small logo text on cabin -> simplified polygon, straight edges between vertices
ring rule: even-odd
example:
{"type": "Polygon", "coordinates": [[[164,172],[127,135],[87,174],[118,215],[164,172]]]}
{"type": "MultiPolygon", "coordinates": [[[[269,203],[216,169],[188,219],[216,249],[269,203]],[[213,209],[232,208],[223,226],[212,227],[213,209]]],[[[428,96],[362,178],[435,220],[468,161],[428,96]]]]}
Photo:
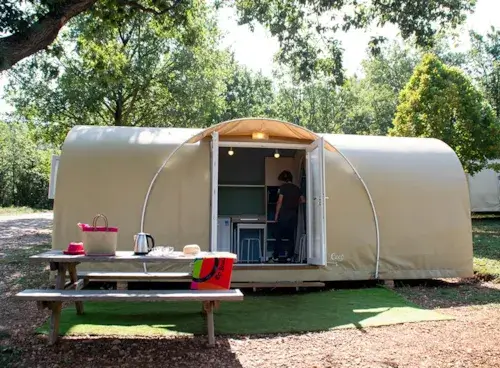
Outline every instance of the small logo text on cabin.
{"type": "Polygon", "coordinates": [[[344,260],[344,256],[345,255],[341,254],[332,253],[330,256],[330,260],[333,262],[327,262],[330,264],[334,264],[332,265],[338,266],[338,263],[343,261],[344,260]]]}

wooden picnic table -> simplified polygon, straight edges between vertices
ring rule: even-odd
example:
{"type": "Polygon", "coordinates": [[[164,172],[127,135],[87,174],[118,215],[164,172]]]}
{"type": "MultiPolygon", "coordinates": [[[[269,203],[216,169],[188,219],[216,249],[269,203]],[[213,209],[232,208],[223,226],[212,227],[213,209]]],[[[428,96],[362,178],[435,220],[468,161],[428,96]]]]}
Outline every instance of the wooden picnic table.
{"type": "Polygon", "coordinates": [[[103,255],[67,255],[61,250],[51,250],[35,255],[30,257],[31,260],[67,263],[96,262],[182,262],[189,262],[199,258],[230,258],[235,259],[237,258],[236,254],[228,252],[201,252],[195,255],[185,255],[183,252],[175,251],[167,255],[158,256],[152,255],[135,255],[133,251],[117,251],[115,255],[111,256],[103,255]]]}
{"type": "MultiPolygon", "coordinates": [[[[152,255],[135,255],[133,251],[118,251],[113,255],[70,255],[66,254],[61,250],[50,250],[39,254],[31,256],[30,260],[41,262],[49,262],[51,271],[57,271],[55,288],[61,290],[70,288],[76,290],[82,289],[84,285],[82,280],[78,281],[77,271],[76,268],[78,264],[85,262],[117,262],[121,263],[125,262],[130,263],[181,263],[189,264],[197,258],[228,258],[237,259],[236,254],[228,252],[201,252],[194,255],[186,255],[182,252],[177,251],[169,254],[160,256],[152,255]],[[66,275],[69,274],[70,283],[66,283],[66,275]]],[[[79,301],[75,301],[77,314],[83,314],[83,303],[79,301]]],[[[155,279],[157,275],[152,275],[150,279],[155,279]]],[[[147,278],[148,274],[145,272],[143,278],[147,278]]]]}
{"type": "MultiPolygon", "coordinates": [[[[78,264],[86,262],[153,263],[180,263],[191,264],[195,259],[204,258],[225,258],[238,259],[235,254],[227,252],[201,252],[195,255],[186,255],[181,252],[173,252],[167,255],[136,255],[131,251],[117,251],[114,256],[76,255],[67,255],[61,250],[50,250],[30,257],[30,261],[43,262],[49,262],[51,271],[57,271],[55,289],[62,292],[51,292],[47,290],[25,290],[17,295],[21,299],[39,301],[39,306],[52,309],[51,330],[50,343],[56,343],[61,306],[61,302],[65,300],[75,302],[77,314],[84,314],[83,300],[128,300],[132,301],[141,300],[153,301],[164,300],[190,300],[203,302],[207,317],[209,344],[214,345],[214,332],[213,311],[216,301],[243,301],[243,294],[238,290],[188,290],[180,291],[168,290],[156,292],[140,291],[133,292],[101,291],[87,291],[81,290],[84,286],[84,280],[78,280],[76,268],[78,264]],[[66,282],[67,273],[70,281],[66,282]]],[[[157,272],[149,275],[146,271],[142,277],[154,279],[158,277],[157,272]]]]}
{"type": "MultiPolygon", "coordinates": [[[[227,252],[201,252],[195,255],[186,255],[181,252],[173,252],[168,255],[157,256],[155,255],[136,255],[131,251],[117,251],[115,255],[110,256],[106,255],[67,255],[61,250],[50,250],[39,254],[31,256],[29,260],[40,262],[49,262],[52,271],[58,271],[58,276],[65,277],[67,270],[71,275],[78,264],[86,262],[93,263],[99,262],[114,263],[166,263],[189,264],[197,258],[230,258],[236,260],[237,258],[236,254],[227,252]]],[[[60,284],[55,287],[62,290],[62,280],[60,284]]]]}

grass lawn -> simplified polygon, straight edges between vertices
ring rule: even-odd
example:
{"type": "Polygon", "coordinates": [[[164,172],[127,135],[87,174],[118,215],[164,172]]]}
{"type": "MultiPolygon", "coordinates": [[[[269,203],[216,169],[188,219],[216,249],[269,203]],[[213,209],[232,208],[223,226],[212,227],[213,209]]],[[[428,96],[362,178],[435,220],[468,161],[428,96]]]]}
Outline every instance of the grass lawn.
{"type": "Polygon", "coordinates": [[[473,232],[474,254],[474,271],[479,277],[496,282],[500,282],[500,218],[483,218],[481,219],[473,219],[473,232]]]}
{"type": "Polygon", "coordinates": [[[26,214],[44,212],[46,212],[50,210],[35,209],[28,207],[0,207],[0,216],[8,216],[26,214]]]}
{"type": "Polygon", "coordinates": [[[423,307],[430,308],[440,308],[478,305],[488,305],[493,308],[500,308],[500,256],[500,218],[491,216],[475,216],[472,222],[473,230],[473,266],[475,274],[475,279],[465,280],[444,280],[406,281],[396,289],[401,295],[423,307]]]}

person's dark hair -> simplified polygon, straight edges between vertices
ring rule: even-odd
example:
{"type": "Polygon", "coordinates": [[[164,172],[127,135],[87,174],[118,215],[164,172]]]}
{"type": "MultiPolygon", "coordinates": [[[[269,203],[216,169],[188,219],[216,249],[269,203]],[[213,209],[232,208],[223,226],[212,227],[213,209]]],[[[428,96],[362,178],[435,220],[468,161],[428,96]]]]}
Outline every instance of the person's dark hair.
{"type": "Polygon", "coordinates": [[[291,182],[293,181],[293,177],[290,171],[286,170],[284,170],[279,174],[278,179],[280,181],[287,182],[291,182]]]}

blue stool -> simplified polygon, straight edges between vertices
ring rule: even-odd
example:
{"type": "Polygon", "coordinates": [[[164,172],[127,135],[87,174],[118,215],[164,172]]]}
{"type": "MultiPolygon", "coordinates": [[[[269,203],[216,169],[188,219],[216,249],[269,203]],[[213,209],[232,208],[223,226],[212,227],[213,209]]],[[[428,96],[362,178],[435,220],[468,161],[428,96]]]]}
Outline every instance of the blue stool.
{"type": "Polygon", "coordinates": [[[261,244],[260,239],[256,238],[246,238],[241,241],[240,248],[238,251],[238,259],[240,256],[242,261],[247,263],[254,262],[260,262],[262,259],[262,255],[261,244]]]}

